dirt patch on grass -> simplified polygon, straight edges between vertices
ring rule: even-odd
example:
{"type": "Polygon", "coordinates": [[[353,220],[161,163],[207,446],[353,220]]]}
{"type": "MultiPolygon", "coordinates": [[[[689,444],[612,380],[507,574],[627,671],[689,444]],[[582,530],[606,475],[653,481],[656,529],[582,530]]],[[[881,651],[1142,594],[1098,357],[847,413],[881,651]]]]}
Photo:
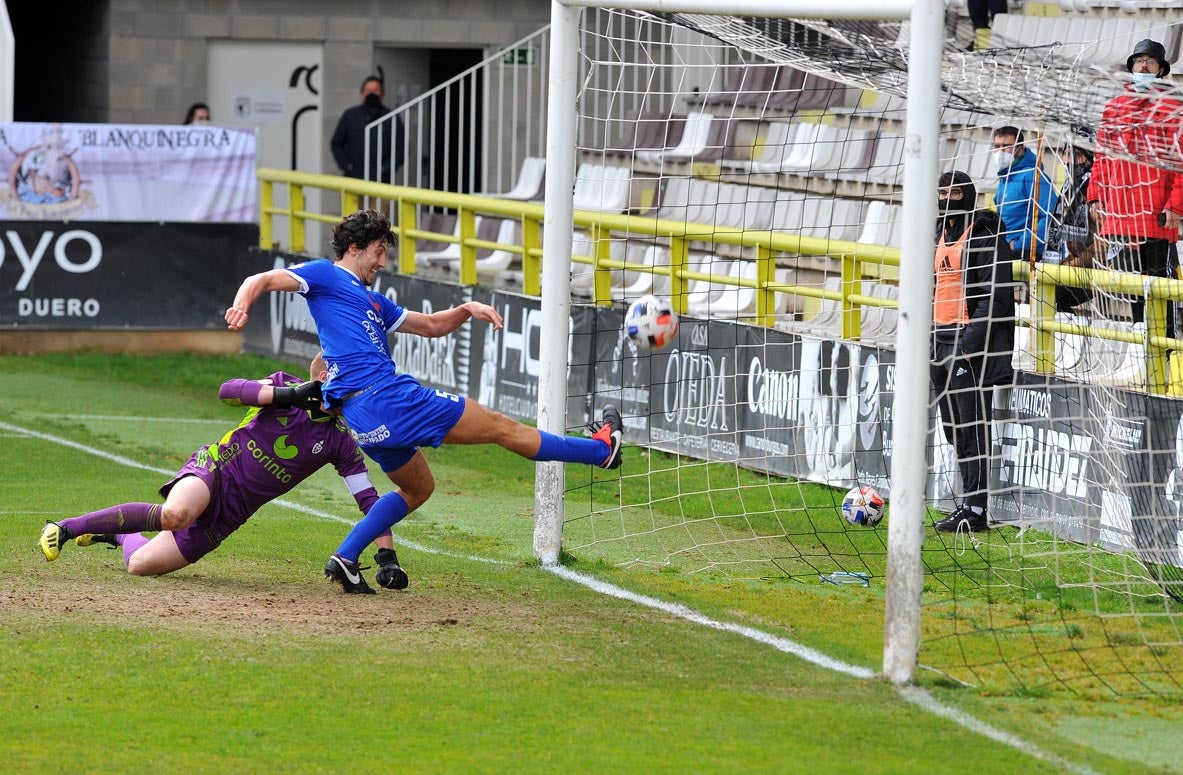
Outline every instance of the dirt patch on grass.
{"type": "Polygon", "coordinates": [[[106,580],[38,576],[16,585],[11,579],[0,580],[0,619],[19,628],[21,622],[48,624],[56,620],[87,621],[97,625],[159,627],[245,635],[277,631],[303,634],[352,636],[464,626],[502,625],[511,620],[515,628],[529,630],[542,624],[543,613],[526,601],[512,600],[496,593],[483,599],[462,588],[450,594],[435,584],[420,584],[421,590],[401,592],[378,589],[376,595],[346,595],[330,582],[278,588],[272,584],[252,584],[210,577],[117,578],[106,580]]]}

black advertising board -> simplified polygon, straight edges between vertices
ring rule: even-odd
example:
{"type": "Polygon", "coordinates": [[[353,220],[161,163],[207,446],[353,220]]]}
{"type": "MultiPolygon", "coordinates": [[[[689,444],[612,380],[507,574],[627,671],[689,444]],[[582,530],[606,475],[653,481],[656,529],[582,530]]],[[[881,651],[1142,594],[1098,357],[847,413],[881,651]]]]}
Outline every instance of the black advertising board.
{"type": "Polygon", "coordinates": [[[0,222],[0,326],[61,329],[155,328],[208,329],[224,327],[223,315],[241,281],[239,270],[244,255],[257,240],[257,227],[251,224],[173,223],[72,223],[37,221],[0,222]]]}
{"type": "MultiPolygon", "coordinates": [[[[623,334],[623,308],[575,305],[569,320],[567,428],[578,429],[610,402],[620,409],[627,441],[699,458],[734,462],[756,470],[844,487],[857,483],[872,484],[889,497],[894,426],[895,362],[894,351],[731,323],[684,319],[674,343],[660,351],[642,351],[623,334]]],[[[1137,552],[1143,559],[1176,573],[1181,561],[1180,516],[1183,493],[1183,405],[1176,399],[1019,373],[1015,386],[994,391],[990,514],[995,520],[1032,523],[1072,540],[1137,552]]],[[[474,298],[494,305],[506,321],[502,332],[477,322],[435,344],[391,339],[396,363],[427,384],[469,396],[516,419],[537,419],[541,326],[540,300],[517,295],[383,274],[377,286],[405,306],[429,313],[474,298]]],[[[305,361],[318,345],[301,298],[295,294],[272,294],[270,320],[254,315],[246,333],[249,350],[305,361]]],[[[927,430],[928,501],[949,510],[955,502],[959,480],[955,455],[942,433],[934,409],[927,430]]],[[[255,272],[285,259],[258,253],[255,272]]]]}

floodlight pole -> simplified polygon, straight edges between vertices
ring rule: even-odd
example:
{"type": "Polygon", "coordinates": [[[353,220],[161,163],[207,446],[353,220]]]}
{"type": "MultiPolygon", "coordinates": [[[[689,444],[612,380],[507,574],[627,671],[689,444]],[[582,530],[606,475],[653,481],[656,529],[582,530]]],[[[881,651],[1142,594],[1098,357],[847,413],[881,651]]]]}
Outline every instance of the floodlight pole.
{"type": "MultiPolygon", "coordinates": [[[[889,530],[884,659],[884,674],[897,684],[913,680],[919,645],[919,612],[923,571],[920,554],[925,520],[926,440],[928,425],[928,373],[933,284],[931,232],[936,215],[935,190],[938,171],[940,68],[944,45],[944,4],[942,0],[573,0],[569,3],[552,0],[552,17],[548,108],[541,358],[538,423],[541,429],[561,434],[565,424],[569,289],[576,135],[578,7],[603,7],[658,12],[679,12],[788,18],[910,20],[907,121],[903,184],[903,233],[895,393],[896,399],[891,477],[892,513],[889,530]]],[[[539,463],[536,482],[534,552],[543,564],[558,563],[562,534],[564,481],[562,463],[539,463]]]]}
{"type": "Polygon", "coordinates": [[[888,538],[883,673],[896,684],[908,683],[914,679],[920,643],[920,608],[923,574],[921,551],[925,528],[930,349],[934,276],[933,225],[937,216],[936,190],[939,167],[939,106],[941,63],[944,49],[945,6],[942,0],[916,0],[911,12],[905,145],[904,154],[899,320],[897,329],[892,462],[890,474],[892,503],[888,538]]]}

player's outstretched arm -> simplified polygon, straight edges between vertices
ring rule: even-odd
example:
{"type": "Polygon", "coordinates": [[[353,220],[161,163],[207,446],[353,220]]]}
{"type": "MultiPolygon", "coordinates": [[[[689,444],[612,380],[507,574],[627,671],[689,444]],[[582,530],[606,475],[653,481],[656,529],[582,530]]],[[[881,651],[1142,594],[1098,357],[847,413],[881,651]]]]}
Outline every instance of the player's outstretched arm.
{"type": "Polygon", "coordinates": [[[304,409],[320,409],[322,397],[321,392],[322,382],[312,381],[293,386],[275,386],[269,383],[244,379],[234,379],[223,383],[219,391],[219,399],[224,403],[234,406],[259,406],[274,405],[280,407],[294,406],[304,409]]]}
{"type": "Polygon", "coordinates": [[[482,320],[491,323],[497,331],[503,327],[503,319],[496,309],[489,305],[473,301],[456,307],[428,314],[408,311],[406,318],[398,330],[401,333],[408,333],[430,338],[442,336],[454,332],[470,319],[482,320]]]}
{"type": "Polygon", "coordinates": [[[247,322],[249,308],[262,294],[273,291],[296,291],[300,289],[300,282],[284,269],[274,269],[269,271],[249,276],[244,280],[236,294],[233,304],[226,310],[225,319],[230,330],[241,330],[247,322]]]}

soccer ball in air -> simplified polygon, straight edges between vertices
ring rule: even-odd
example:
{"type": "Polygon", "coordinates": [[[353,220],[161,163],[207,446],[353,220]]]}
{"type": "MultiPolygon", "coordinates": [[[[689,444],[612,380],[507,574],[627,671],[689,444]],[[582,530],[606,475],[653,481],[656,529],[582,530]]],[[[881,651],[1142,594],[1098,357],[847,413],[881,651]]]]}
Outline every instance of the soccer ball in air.
{"type": "Polygon", "coordinates": [[[885,501],[876,489],[868,485],[855,486],[847,492],[842,501],[841,507],[844,518],[852,524],[873,527],[877,525],[883,518],[885,506],[885,501]]]}
{"type": "Polygon", "coordinates": [[[660,349],[674,340],[678,327],[678,318],[669,302],[652,295],[645,295],[632,303],[625,316],[625,332],[641,349],[660,349]]]}

